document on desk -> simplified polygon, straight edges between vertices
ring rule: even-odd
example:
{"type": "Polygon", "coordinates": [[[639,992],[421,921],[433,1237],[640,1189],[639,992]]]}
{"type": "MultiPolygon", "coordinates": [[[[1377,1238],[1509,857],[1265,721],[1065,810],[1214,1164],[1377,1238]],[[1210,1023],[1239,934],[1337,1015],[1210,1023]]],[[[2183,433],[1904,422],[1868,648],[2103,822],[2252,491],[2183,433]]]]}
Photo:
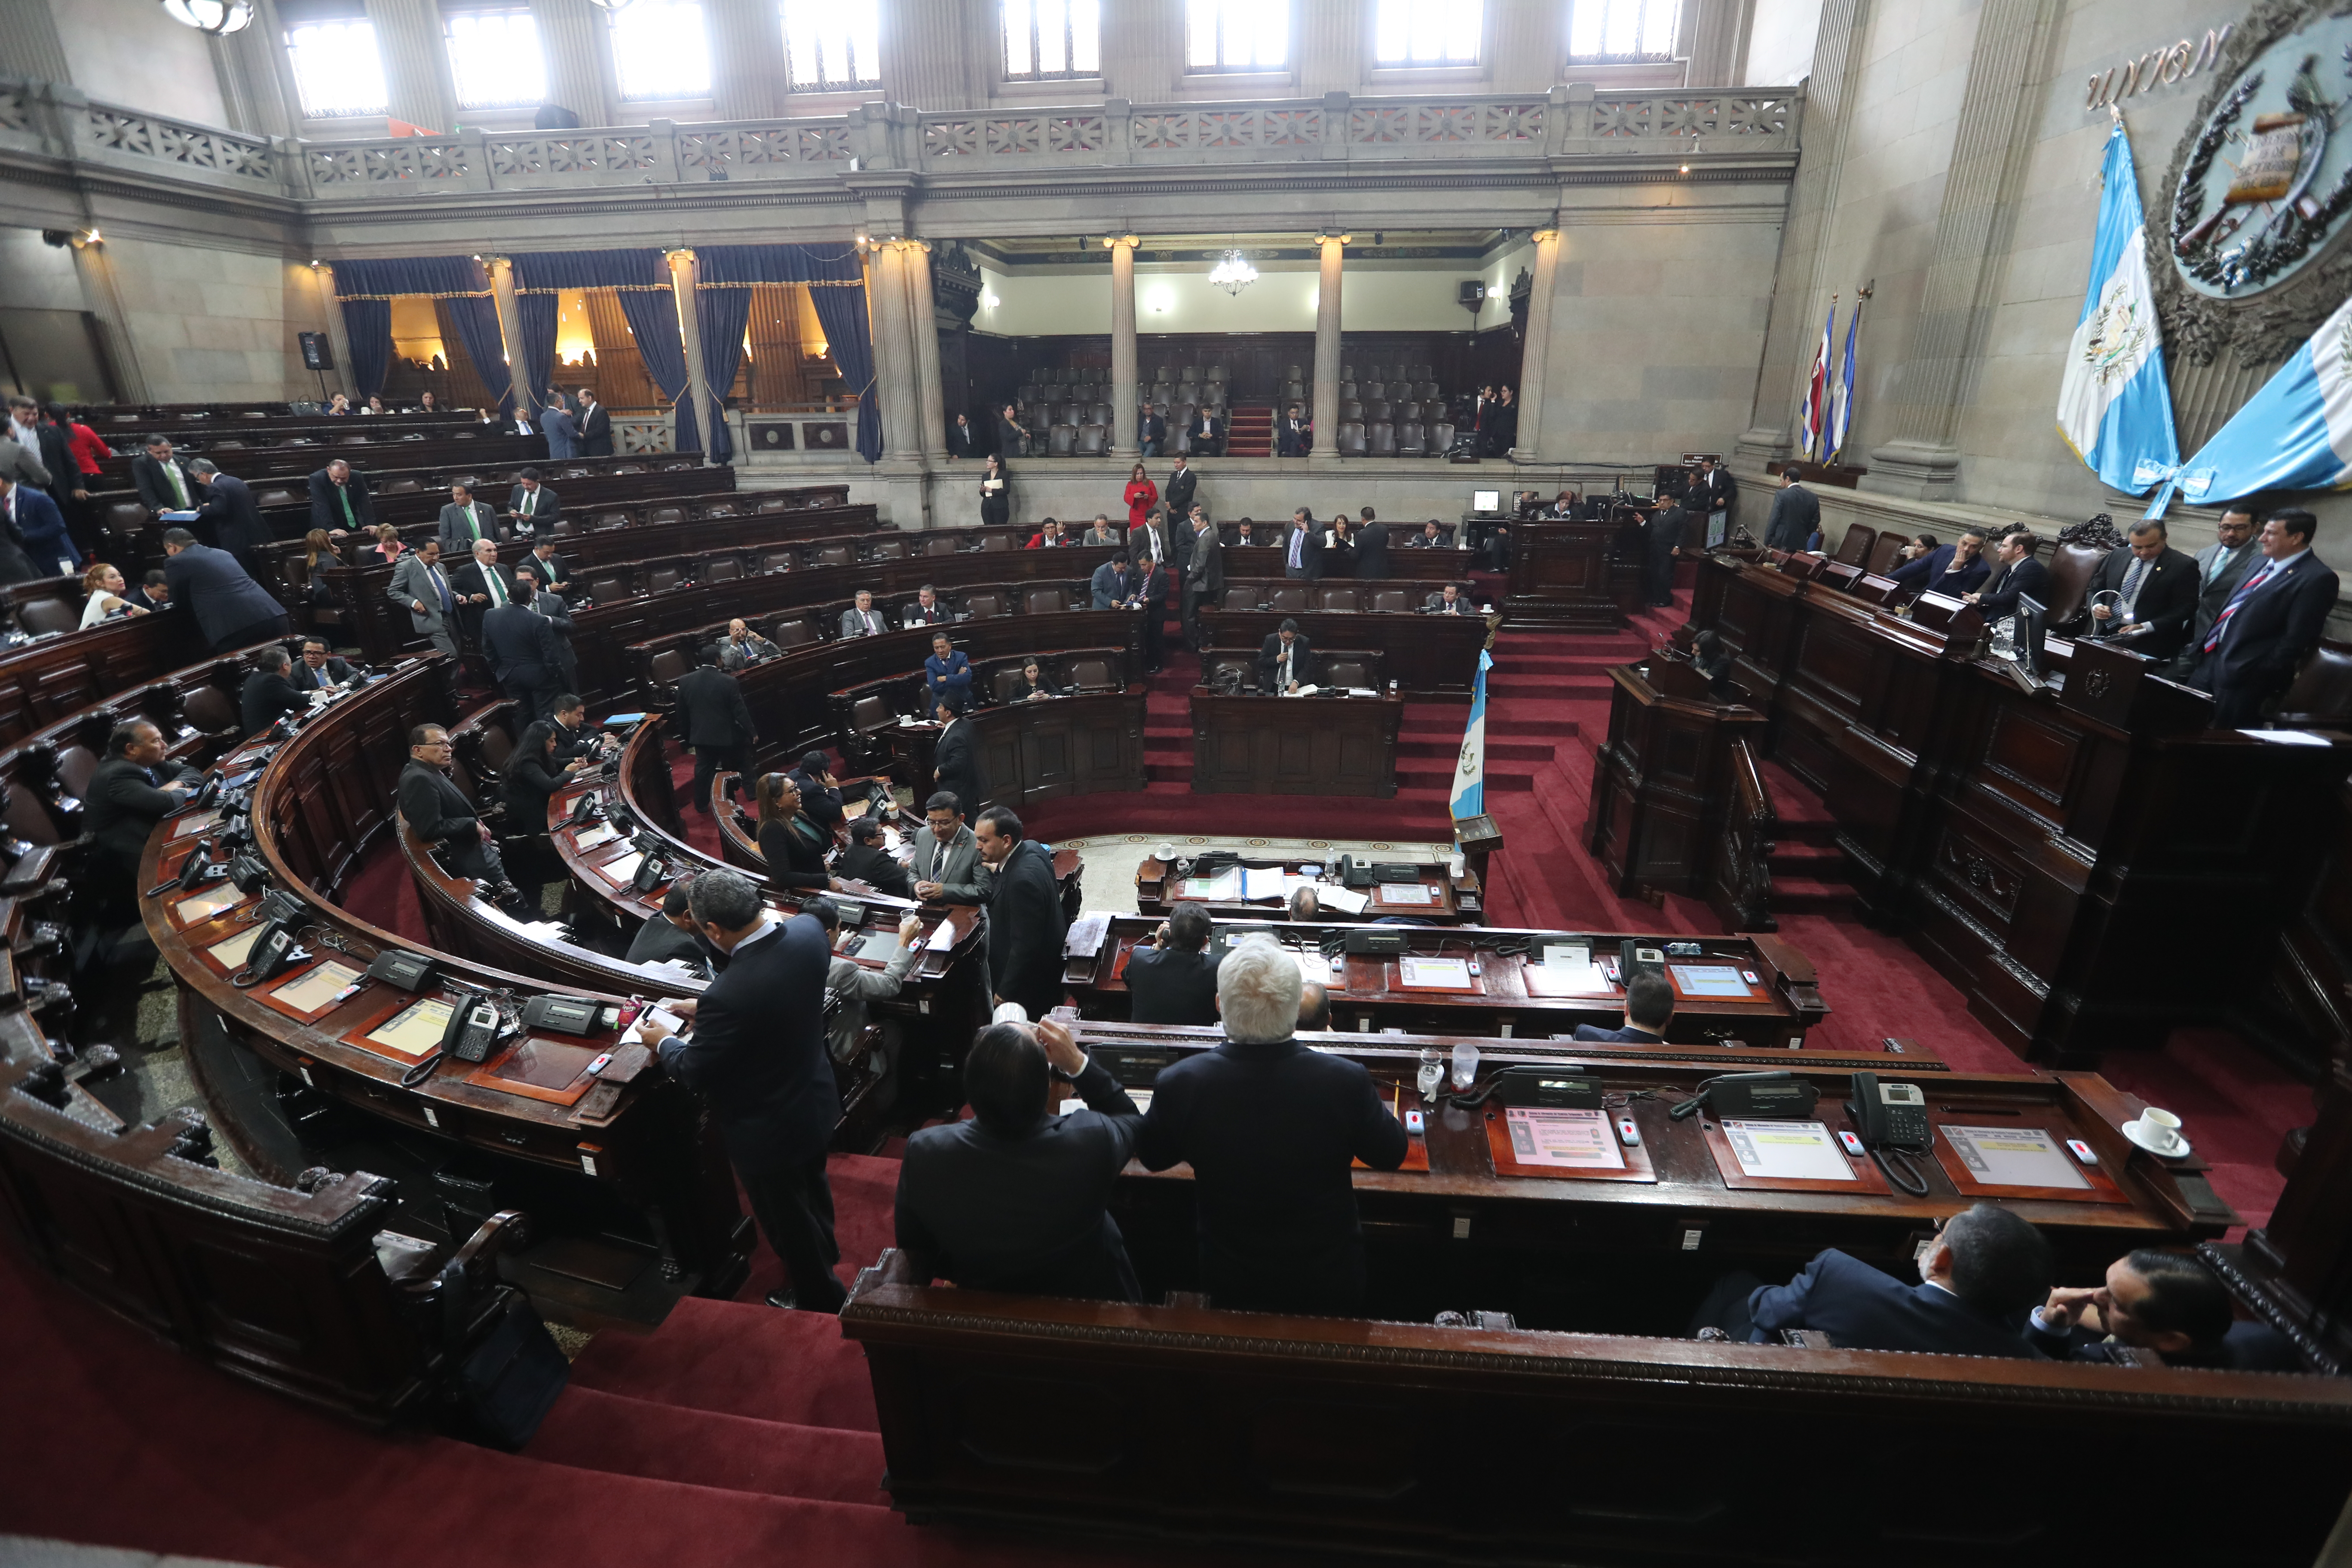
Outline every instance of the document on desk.
{"type": "Polygon", "coordinates": [[[1336,885],[1317,887],[1318,904],[1350,916],[1361,914],[1370,902],[1369,894],[1336,885]]]}
{"type": "Polygon", "coordinates": [[[206,955],[226,969],[235,970],[244,966],[253,942],[261,928],[257,924],[247,926],[236,935],[205,949],[206,955]]]}
{"type": "Polygon", "coordinates": [[[320,1012],[331,1004],[340,993],[361,977],[359,970],[331,960],[316,966],[299,977],[277,987],[269,994],[276,1000],[305,1015],[320,1012]]]}
{"type": "Polygon", "coordinates": [[[1978,1182],[1990,1185],[2085,1189],[2091,1185],[2045,1129],[2032,1128],[1944,1125],[1940,1129],[1952,1148],[1978,1182]]]}
{"type": "MultiPolygon", "coordinates": [[[[1129,1100],[1133,1102],[1139,1113],[1149,1113],[1153,1093],[1150,1089],[1128,1088],[1126,1091],[1129,1100]]],[[[1056,1113],[1065,1115],[1088,1108],[1082,1097],[1074,1093],[1059,1103],[1056,1113]]]]}
{"type": "Polygon", "coordinates": [[[1812,1121],[1738,1121],[1727,1119],[1721,1122],[1722,1131],[1744,1174],[1753,1177],[1855,1182],[1856,1176],[1823,1123],[1812,1121]]]}
{"type": "Polygon", "coordinates": [[[1599,1110],[1510,1107],[1506,1114],[1514,1156],[1521,1164],[1587,1169],[1623,1170],[1625,1162],[1606,1112],[1599,1110]]]}
{"type": "Polygon", "coordinates": [[[1483,989],[1469,973],[1467,960],[1452,958],[1427,958],[1408,955],[1398,959],[1399,984],[1408,988],[1474,991],[1483,989]]]}
{"type": "Polygon", "coordinates": [[[1179,881],[1177,897],[1181,900],[1195,900],[1206,901],[1231,900],[1240,897],[1243,884],[1242,868],[1233,865],[1211,877],[1187,877],[1179,881]]]}
{"type": "Polygon", "coordinates": [[[659,1006],[649,1006],[642,1012],[622,1037],[623,1044],[643,1044],[643,1028],[649,1024],[659,1026],[673,1035],[682,1035],[690,1031],[690,1026],[683,1017],[659,1006]]]}
{"type": "Polygon", "coordinates": [[[1736,966],[1677,963],[1668,966],[1677,992],[1685,997],[1748,1000],[1753,993],[1736,966]]]}
{"type": "Polygon", "coordinates": [[[193,835],[207,831],[219,825],[223,818],[217,810],[185,816],[175,823],[170,837],[174,840],[193,835]]]}
{"type": "Polygon", "coordinates": [[[617,886],[625,886],[631,881],[644,858],[642,852],[633,851],[594,868],[598,874],[617,886]]]}
{"type": "Polygon", "coordinates": [[[1381,884],[1377,890],[1380,902],[1387,905],[1408,906],[1430,906],[1439,901],[1437,890],[1427,884],[1381,884]]]}
{"type": "Polygon", "coordinates": [[[1579,971],[1591,966],[1591,949],[1590,943],[1548,943],[1543,946],[1541,962],[1546,967],[1579,971]]]}
{"type": "Polygon", "coordinates": [[[1280,900],[1286,896],[1286,873],[1282,868],[1243,868],[1243,898],[1246,900],[1265,899],[1280,900]]]}
{"type": "Polygon", "coordinates": [[[173,907],[174,917],[184,926],[198,923],[240,903],[244,897],[230,881],[225,881],[180,900],[173,907]]]}
{"type": "Polygon", "coordinates": [[[599,824],[586,831],[580,833],[573,842],[575,850],[583,852],[616,840],[620,836],[618,829],[609,823],[599,824]]]}
{"type": "Polygon", "coordinates": [[[410,1005],[362,1037],[368,1042],[415,1058],[437,1047],[444,1037],[454,1005],[446,1000],[423,999],[410,1005]]]}

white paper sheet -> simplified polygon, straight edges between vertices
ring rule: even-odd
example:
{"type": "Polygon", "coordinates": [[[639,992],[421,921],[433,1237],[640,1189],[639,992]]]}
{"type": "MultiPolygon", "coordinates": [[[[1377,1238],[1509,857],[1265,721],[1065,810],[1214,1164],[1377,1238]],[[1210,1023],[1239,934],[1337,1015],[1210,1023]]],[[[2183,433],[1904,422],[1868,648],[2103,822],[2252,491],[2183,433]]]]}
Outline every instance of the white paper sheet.
{"type": "Polygon", "coordinates": [[[1405,986],[1469,988],[1476,984],[1468,972],[1467,961],[1463,959],[1404,956],[1399,960],[1399,982],[1405,986]]]}
{"type": "Polygon", "coordinates": [[[1944,1125],[1940,1131],[1977,1181],[1990,1185],[2087,1189],[2090,1185],[2069,1155],[2043,1128],[1944,1125]]]}
{"type": "Polygon", "coordinates": [[[1337,886],[1321,886],[1317,889],[1318,904],[1344,914],[1356,915],[1362,913],[1369,902],[1369,896],[1363,892],[1337,886]]]}
{"type": "Polygon", "coordinates": [[[1244,888],[1242,896],[1244,900],[1278,899],[1285,897],[1286,876],[1282,868],[1244,868],[1244,888]]]}
{"type": "Polygon", "coordinates": [[[236,935],[205,949],[206,954],[226,968],[233,970],[240,968],[245,964],[251,947],[261,928],[259,924],[247,925],[236,935]]]}
{"type": "Polygon", "coordinates": [[[244,897],[231,882],[224,881],[215,886],[192,894],[178,900],[173,906],[174,915],[184,926],[197,923],[241,902],[244,897]]]}
{"type": "Polygon", "coordinates": [[[584,852],[617,839],[620,836],[617,828],[608,822],[600,824],[578,836],[574,841],[575,849],[584,852]]]}
{"type": "Polygon", "coordinates": [[[1189,877],[1179,880],[1174,897],[1179,900],[1211,901],[1234,900],[1241,896],[1243,882],[1240,867],[1229,867],[1212,877],[1189,877]]]}
{"type": "Polygon", "coordinates": [[[305,1014],[317,1013],[326,1008],[339,993],[360,978],[360,971],[331,959],[318,965],[297,979],[277,986],[269,993],[273,998],[305,1014]]]}
{"type": "Polygon", "coordinates": [[[219,825],[223,819],[219,811],[208,811],[181,817],[175,824],[170,837],[173,840],[207,831],[219,825]]]}
{"type": "Polygon", "coordinates": [[[1605,1111],[1587,1109],[1510,1107],[1506,1115],[1515,1159],[1524,1164],[1568,1168],[1624,1170],[1625,1161],[1605,1111]]]}
{"type": "Polygon", "coordinates": [[[1858,1179],[1823,1122],[1809,1121],[1725,1121],[1720,1124],[1742,1172],[1748,1176],[1773,1178],[1853,1181],[1858,1179]]]}
{"type": "Polygon", "coordinates": [[[1736,967],[1727,965],[1675,963],[1668,966],[1678,992],[1685,997],[1706,997],[1744,1000],[1753,994],[1736,967]]]}
{"type": "Polygon", "coordinates": [[[1427,906],[1435,904],[1438,900],[1437,891],[1425,884],[1383,884],[1379,890],[1380,901],[1384,904],[1402,906],[1427,906]]]}
{"type": "Polygon", "coordinates": [[[411,1057],[419,1057],[439,1046],[454,1007],[449,1001],[427,998],[412,1004],[363,1037],[367,1041],[411,1057]]]}

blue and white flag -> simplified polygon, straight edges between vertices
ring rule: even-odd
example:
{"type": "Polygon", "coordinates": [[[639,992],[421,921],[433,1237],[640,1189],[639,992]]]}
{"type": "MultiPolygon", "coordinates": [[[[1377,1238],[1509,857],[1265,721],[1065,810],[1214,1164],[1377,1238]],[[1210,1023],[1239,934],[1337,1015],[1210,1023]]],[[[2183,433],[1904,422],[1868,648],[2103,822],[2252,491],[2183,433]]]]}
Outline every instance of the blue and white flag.
{"type": "Polygon", "coordinates": [[[2352,300],[2346,300],[2319,328],[2158,492],[2147,516],[2160,516],[2175,488],[2191,503],[2212,504],[2270,489],[2352,489],[2352,300]]]}
{"type": "Polygon", "coordinates": [[[1827,437],[1824,443],[1823,460],[1833,461],[1843,449],[1850,431],[1855,368],[1855,348],[1862,301],[1858,299],[1849,317],[1849,328],[1844,345],[1840,380],[1832,404],[1827,437]]]}
{"type": "Polygon", "coordinates": [[[1459,757],[1449,810],[1455,822],[1484,814],[1484,755],[1487,673],[1492,665],[1491,655],[1482,647],[1475,679],[1473,701],[1459,757]]]}
{"type": "Polygon", "coordinates": [[[2127,136],[2118,120],[2106,146],[2092,265],[2083,310],[2068,350],[2057,407],[2057,428],[2070,447],[2109,487],[2136,496],[2161,480],[2180,462],[2147,264],[2145,220],[2127,136]]]}
{"type": "Polygon", "coordinates": [[[1824,458],[1823,444],[1828,427],[1827,406],[1830,395],[1831,359],[1836,300],[1833,295],[1824,323],[1823,331],[1809,373],[1805,395],[1800,409],[1797,447],[1807,459],[1824,458]]]}

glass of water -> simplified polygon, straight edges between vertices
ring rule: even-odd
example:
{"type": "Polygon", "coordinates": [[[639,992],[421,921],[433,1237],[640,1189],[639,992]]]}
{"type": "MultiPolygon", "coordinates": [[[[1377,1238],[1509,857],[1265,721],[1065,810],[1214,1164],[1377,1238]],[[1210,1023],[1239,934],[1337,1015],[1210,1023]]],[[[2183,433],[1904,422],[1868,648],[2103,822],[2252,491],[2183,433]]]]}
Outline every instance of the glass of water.
{"type": "Polygon", "coordinates": [[[1424,1102],[1433,1100],[1444,1079],[1445,1071],[1444,1061],[1439,1051],[1433,1047],[1421,1051],[1417,1080],[1417,1088],[1424,1102]]]}
{"type": "Polygon", "coordinates": [[[1480,1055],[1479,1048],[1473,1043],[1464,1042],[1454,1047],[1452,1058],[1452,1082],[1456,1093],[1466,1092],[1472,1086],[1475,1079],[1480,1055]]]}

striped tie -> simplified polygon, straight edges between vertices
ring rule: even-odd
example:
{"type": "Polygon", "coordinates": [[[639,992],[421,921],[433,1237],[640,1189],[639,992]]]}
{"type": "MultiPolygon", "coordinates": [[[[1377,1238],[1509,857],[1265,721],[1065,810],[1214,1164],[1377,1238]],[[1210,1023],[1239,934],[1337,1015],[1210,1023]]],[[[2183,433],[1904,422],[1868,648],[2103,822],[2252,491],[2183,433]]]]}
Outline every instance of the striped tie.
{"type": "Polygon", "coordinates": [[[2231,619],[2249,596],[2271,576],[2276,563],[2266,561],[2263,569],[2248,577],[2225,605],[2217,619],[2210,634],[2203,645],[2203,652],[2215,652],[2222,640],[2231,619]]]}

